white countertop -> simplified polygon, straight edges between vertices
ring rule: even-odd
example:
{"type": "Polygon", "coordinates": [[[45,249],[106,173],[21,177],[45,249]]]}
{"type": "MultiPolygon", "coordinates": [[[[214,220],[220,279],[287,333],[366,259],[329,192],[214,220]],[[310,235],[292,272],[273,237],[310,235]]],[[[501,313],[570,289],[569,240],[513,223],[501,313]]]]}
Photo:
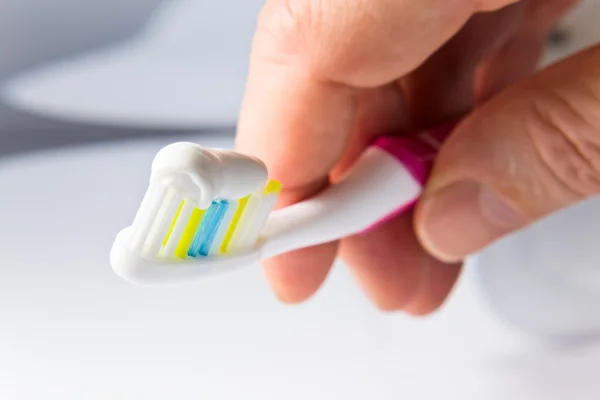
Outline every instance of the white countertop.
{"type": "MultiPolygon", "coordinates": [[[[0,160],[0,223],[3,247],[0,257],[0,396],[1,400],[58,399],[62,400],[201,399],[299,399],[521,400],[596,400],[600,394],[600,345],[549,350],[521,336],[494,316],[483,301],[470,267],[445,307],[433,317],[417,320],[404,315],[380,313],[364,298],[341,263],[337,265],[322,291],[307,304],[291,307],[279,304],[267,287],[257,266],[199,286],[155,290],[135,287],[119,279],[109,267],[108,255],[115,233],[130,222],[144,192],[150,162],[156,151],[174,138],[135,141],[59,150],[0,160]]],[[[208,146],[229,147],[232,141],[216,137],[190,138],[208,146]]]]}

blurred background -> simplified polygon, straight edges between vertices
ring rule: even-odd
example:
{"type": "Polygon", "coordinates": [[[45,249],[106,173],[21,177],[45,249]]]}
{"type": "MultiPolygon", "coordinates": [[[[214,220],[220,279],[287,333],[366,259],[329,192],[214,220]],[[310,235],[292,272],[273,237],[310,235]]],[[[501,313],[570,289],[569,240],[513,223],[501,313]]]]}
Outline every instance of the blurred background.
{"type": "MultiPolygon", "coordinates": [[[[222,130],[231,133],[242,92],[246,69],[246,59],[257,13],[262,0],[208,2],[200,0],[141,0],[90,2],[74,0],[5,0],[0,3],[0,99],[0,152],[4,153],[76,142],[152,135],[183,131],[222,130]]],[[[595,20],[598,6],[596,0],[586,0],[556,31],[549,39],[550,48],[544,63],[551,62],[592,43],[600,36],[595,20]]]]}
{"type": "MultiPolygon", "coordinates": [[[[217,147],[231,146],[242,95],[253,28],[262,0],[0,0],[0,242],[4,244],[0,257],[0,399],[218,399],[364,399],[368,398],[426,400],[597,400],[600,395],[600,342],[582,344],[580,334],[600,333],[598,248],[589,238],[598,237],[600,202],[592,202],[497,245],[469,262],[466,274],[444,308],[433,317],[416,321],[405,315],[386,315],[374,309],[357,288],[351,276],[337,263],[324,289],[307,304],[294,309],[275,302],[258,268],[250,268],[228,279],[203,286],[152,291],[131,286],[114,275],[107,261],[114,234],[131,221],[147,183],[149,162],[160,147],[182,138],[217,147]],[[577,337],[573,346],[544,347],[546,337],[577,337]],[[536,275],[539,266],[558,267],[548,285],[536,275]],[[580,275],[565,278],[565,258],[580,267],[580,275]]],[[[586,0],[550,34],[543,64],[551,63],[600,40],[600,1],[586,0]]]]}
{"type": "MultiPolygon", "coordinates": [[[[0,4],[0,87],[12,77],[25,70],[50,62],[119,42],[137,33],[151,15],[161,0],[108,0],[100,2],[84,2],[76,0],[54,0],[41,2],[36,0],[4,0],[0,4]]],[[[0,153],[4,154],[29,149],[89,140],[148,134],[147,130],[124,129],[72,123],[49,118],[44,118],[9,106],[3,100],[0,104],[0,153]]]]}

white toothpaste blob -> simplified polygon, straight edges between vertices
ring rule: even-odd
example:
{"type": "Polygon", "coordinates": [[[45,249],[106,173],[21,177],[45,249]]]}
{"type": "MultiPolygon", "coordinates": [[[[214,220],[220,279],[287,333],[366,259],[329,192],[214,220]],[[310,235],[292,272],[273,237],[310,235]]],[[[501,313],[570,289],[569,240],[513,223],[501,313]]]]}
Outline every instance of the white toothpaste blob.
{"type": "Polygon", "coordinates": [[[194,143],[180,142],[164,147],[156,156],[152,165],[149,187],[132,225],[129,247],[133,250],[150,258],[160,257],[166,259],[175,257],[184,258],[207,209],[217,200],[234,201],[263,189],[268,178],[266,166],[258,159],[228,150],[220,150],[206,149],[194,143]]]}
{"type": "Polygon", "coordinates": [[[203,209],[208,208],[215,198],[238,199],[263,188],[268,178],[268,171],[263,162],[258,159],[229,150],[215,149],[207,149],[197,144],[185,142],[179,142],[164,147],[155,157],[152,166],[151,181],[164,183],[185,197],[193,199],[197,202],[197,207],[203,209]]]}

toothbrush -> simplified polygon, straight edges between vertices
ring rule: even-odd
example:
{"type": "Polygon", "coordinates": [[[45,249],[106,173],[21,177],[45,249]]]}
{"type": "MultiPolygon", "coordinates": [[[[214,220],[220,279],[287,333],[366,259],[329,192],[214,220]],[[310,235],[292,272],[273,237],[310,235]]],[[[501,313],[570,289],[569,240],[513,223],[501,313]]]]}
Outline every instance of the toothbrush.
{"type": "Polygon", "coordinates": [[[149,186],[132,225],[122,230],[115,239],[110,257],[112,267],[116,274],[134,284],[151,287],[179,285],[199,282],[210,276],[223,274],[287,252],[329,242],[369,230],[412,207],[419,198],[440,144],[452,130],[452,124],[411,137],[382,137],[376,140],[359,158],[342,179],[311,199],[273,211],[281,186],[280,182],[269,180],[266,166],[259,159],[228,150],[208,149],[192,143],[174,143],[160,150],[152,164],[149,186]]]}

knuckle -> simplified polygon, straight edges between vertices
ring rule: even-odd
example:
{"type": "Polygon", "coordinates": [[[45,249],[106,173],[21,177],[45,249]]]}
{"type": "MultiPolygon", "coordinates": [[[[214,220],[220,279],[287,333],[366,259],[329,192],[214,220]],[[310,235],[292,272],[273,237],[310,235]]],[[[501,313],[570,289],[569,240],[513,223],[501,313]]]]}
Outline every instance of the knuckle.
{"type": "Polygon", "coordinates": [[[268,0],[260,17],[254,49],[255,54],[261,50],[276,61],[295,68],[320,80],[360,87],[375,87],[392,81],[421,65],[442,42],[458,30],[473,11],[471,0],[453,0],[454,7],[437,0],[430,1],[440,3],[440,9],[432,12],[417,1],[377,0],[268,0]],[[443,18],[447,23],[437,24],[435,31],[415,34],[423,24],[431,24],[443,18]]]}
{"type": "MultiPolygon", "coordinates": [[[[381,64],[391,64],[391,60],[397,58],[392,51],[382,51],[389,46],[382,44],[381,36],[399,30],[390,25],[394,23],[400,25],[395,18],[390,17],[391,11],[397,8],[392,0],[371,1],[367,0],[272,0],[267,3],[259,19],[260,44],[276,57],[286,57],[285,62],[320,80],[359,86],[372,86],[371,81],[379,81],[370,70],[381,64]],[[368,79],[362,76],[368,74],[368,79]]],[[[395,43],[395,40],[388,40],[384,43],[395,43]]],[[[400,49],[400,45],[390,46],[400,49]]]]}
{"type": "Polygon", "coordinates": [[[544,96],[540,96],[531,101],[531,107],[534,117],[527,125],[526,131],[533,143],[538,156],[548,171],[564,190],[569,191],[578,198],[584,198],[594,194],[600,193],[600,114],[597,110],[600,102],[592,91],[581,91],[566,93],[554,90],[548,90],[544,96]]]}
{"type": "Polygon", "coordinates": [[[323,0],[308,1],[288,0],[270,0],[264,6],[259,17],[254,51],[258,52],[262,50],[267,57],[275,57],[282,58],[283,62],[293,65],[299,65],[310,68],[315,58],[315,45],[324,40],[321,23],[323,19],[323,0]]]}

